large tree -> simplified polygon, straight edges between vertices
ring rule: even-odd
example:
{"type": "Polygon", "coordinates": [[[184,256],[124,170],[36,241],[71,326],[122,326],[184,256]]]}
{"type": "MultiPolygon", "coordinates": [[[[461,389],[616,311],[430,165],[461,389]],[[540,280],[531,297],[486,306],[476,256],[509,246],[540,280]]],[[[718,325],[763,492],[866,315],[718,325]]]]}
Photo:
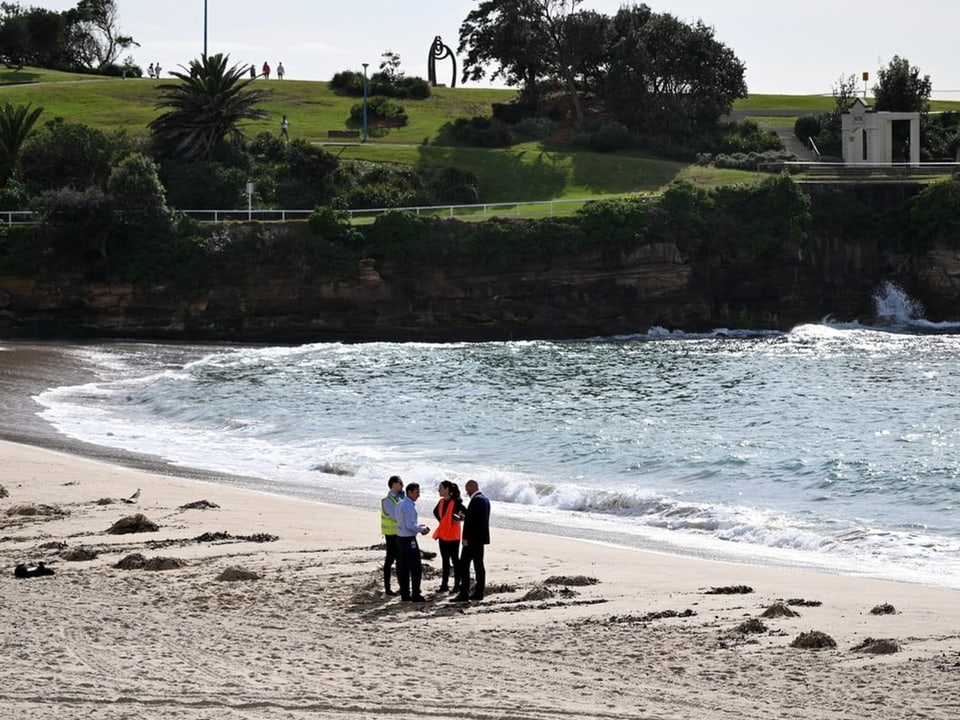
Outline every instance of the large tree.
{"type": "Polygon", "coordinates": [[[119,27],[119,14],[115,0],[81,0],[74,8],[61,12],[57,12],[35,7],[23,8],[19,3],[0,2],[0,61],[19,68],[26,64],[64,70],[95,70],[115,62],[123,51],[137,44],[132,37],[123,34],[119,27]]]}
{"type": "Polygon", "coordinates": [[[72,16],[73,44],[78,58],[86,67],[97,68],[114,63],[122,52],[133,46],[139,46],[131,36],[122,34],[119,25],[119,13],[115,0],[80,0],[72,16]]]}
{"type": "Polygon", "coordinates": [[[584,77],[597,77],[597,49],[601,46],[607,18],[596,13],[576,11],[582,0],[486,0],[470,13],[461,25],[459,54],[466,53],[463,68],[463,81],[481,79],[493,65],[492,78],[502,78],[510,85],[520,86],[529,91],[545,80],[561,83],[569,94],[577,124],[582,125],[584,118],[578,86],[582,86],[584,77]]]}
{"type": "Polygon", "coordinates": [[[243,121],[267,118],[267,113],[256,106],[270,95],[268,90],[246,89],[252,81],[248,74],[249,67],[236,64],[228,67],[229,58],[221,53],[191,61],[188,67],[180,66],[184,71],[170,73],[179,81],[159,85],[160,99],[157,107],[167,111],[150,123],[149,127],[162,152],[169,157],[185,159],[191,161],[207,161],[212,159],[217,146],[224,141],[240,144],[245,136],[240,126],[243,121]]]}
{"type": "Polygon", "coordinates": [[[908,60],[895,55],[886,67],[879,70],[877,83],[873,88],[876,110],[881,111],[928,113],[929,101],[932,90],[932,85],[929,75],[921,76],[919,68],[910,65],[908,60]]]}
{"type": "Polygon", "coordinates": [[[608,46],[608,72],[605,96],[608,107],[623,123],[641,133],[664,135],[682,143],[717,123],[730,109],[734,100],[746,96],[745,67],[730,48],[715,39],[713,29],[700,21],[688,24],[668,13],[656,14],[646,5],[621,8],[612,20],[608,46]]]}

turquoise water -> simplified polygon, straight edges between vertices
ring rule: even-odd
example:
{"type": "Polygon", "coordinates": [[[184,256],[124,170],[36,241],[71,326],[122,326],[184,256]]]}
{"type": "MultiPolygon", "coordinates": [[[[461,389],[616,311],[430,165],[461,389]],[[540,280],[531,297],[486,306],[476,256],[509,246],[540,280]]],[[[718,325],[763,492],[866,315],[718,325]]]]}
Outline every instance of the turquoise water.
{"type": "Polygon", "coordinates": [[[421,482],[430,508],[438,481],[477,479],[494,502],[498,522],[646,547],[768,563],[815,567],[960,587],[960,339],[954,326],[923,323],[902,296],[894,293],[891,325],[879,329],[833,322],[801,326],[788,333],[715,333],[702,337],[659,330],[636,337],[585,341],[454,344],[322,344],[293,347],[195,347],[143,344],[120,344],[70,349],[98,369],[101,381],[84,386],[53,389],[37,397],[44,416],[61,432],[80,440],[163,457],[176,464],[248,476],[260,490],[374,507],[390,474],[421,482]]]}

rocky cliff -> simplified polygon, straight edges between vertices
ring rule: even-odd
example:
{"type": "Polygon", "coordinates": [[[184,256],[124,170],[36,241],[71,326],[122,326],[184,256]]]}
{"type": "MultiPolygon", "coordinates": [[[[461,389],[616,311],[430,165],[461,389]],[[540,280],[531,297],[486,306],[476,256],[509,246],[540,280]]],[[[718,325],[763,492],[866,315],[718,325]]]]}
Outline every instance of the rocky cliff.
{"type": "MultiPolygon", "coordinates": [[[[755,258],[703,253],[688,258],[672,243],[653,243],[624,253],[582,252],[494,272],[464,263],[429,264],[366,257],[334,275],[266,262],[243,272],[218,272],[190,288],[89,281],[81,275],[64,272],[26,277],[0,276],[0,335],[62,337],[89,336],[289,342],[340,340],[455,340],[575,338],[643,333],[653,327],[702,331],[718,328],[783,329],[828,317],[869,322],[875,312],[873,296],[885,281],[895,281],[925,305],[930,319],[960,320],[960,253],[939,248],[916,257],[896,251],[891,240],[878,234],[853,239],[819,229],[801,244],[788,244],[755,258]]],[[[302,223],[273,228],[275,233],[303,233],[302,223]]]]}

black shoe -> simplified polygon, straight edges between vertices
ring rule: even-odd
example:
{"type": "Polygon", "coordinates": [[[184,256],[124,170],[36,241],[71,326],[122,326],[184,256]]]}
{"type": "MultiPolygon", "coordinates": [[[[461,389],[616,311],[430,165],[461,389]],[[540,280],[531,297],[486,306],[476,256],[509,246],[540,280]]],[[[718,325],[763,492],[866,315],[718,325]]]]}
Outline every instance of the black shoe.
{"type": "Polygon", "coordinates": [[[459,586],[455,586],[450,590],[450,594],[459,594],[460,592],[460,588],[459,586]]]}
{"type": "Polygon", "coordinates": [[[481,594],[473,593],[468,596],[469,600],[479,601],[483,599],[483,595],[481,594]]]}
{"type": "Polygon", "coordinates": [[[420,595],[417,595],[412,597],[410,601],[416,603],[424,603],[428,602],[427,599],[420,595]]]}
{"type": "Polygon", "coordinates": [[[394,596],[398,595],[398,593],[389,589],[385,589],[385,595],[390,596],[394,596]]]}
{"type": "Polygon", "coordinates": [[[465,595],[459,594],[447,600],[450,602],[457,603],[469,603],[469,597],[465,595]]]}
{"type": "Polygon", "coordinates": [[[411,597],[408,595],[402,595],[401,597],[401,601],[406,602],[407,602],[411,601],[411,597]]]}
{"type": "Polygon", "coordinates": [[[438,588],[437,592],[449,592],[450,588],[446,585],[442,585],[438,588]]]}

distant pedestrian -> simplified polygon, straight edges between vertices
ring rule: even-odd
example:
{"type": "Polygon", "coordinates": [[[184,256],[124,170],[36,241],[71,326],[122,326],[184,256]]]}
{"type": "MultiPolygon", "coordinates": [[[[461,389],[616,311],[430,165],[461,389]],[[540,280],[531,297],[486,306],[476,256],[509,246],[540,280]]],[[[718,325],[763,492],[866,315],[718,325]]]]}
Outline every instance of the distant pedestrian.
{"type": "Polygon", "coordinates": [[[289,128],[289,124],[286,115],[283,115],[281,120],[280,127],[280,136],[285,139],[289,140],[289,136],[288,132],[289,128]]]}
{"type": "Polygon", "coordinates": [[[282,62],[280,62],[276,68],[277,76],[278,80],[283,80],[285,72],[282,62]]]}
{"type": "Polygon", "coordinates": [[[269,79],[271,70],[269,63],[265,60],[260,71],[265,79],[269,79]]]}
{"type": "Polygon", "coordinates": [[[161,74],[161,67],[159,63],[157,62],[154,67],[154,74],[155,78],[159,79],[161,74]]]}
{"type": "Polygon", "coordinates": [[[151,62],[147,70],[149,79],[150,78],[154,78],[155,76],[154,66],[151,62]]]}
{"type": "Polygon", "coordinates": [[[255,66],[251,64],[249,70],[249,74],[251,79],[255,79],[256,75],[256,73],[255,66]]]}

